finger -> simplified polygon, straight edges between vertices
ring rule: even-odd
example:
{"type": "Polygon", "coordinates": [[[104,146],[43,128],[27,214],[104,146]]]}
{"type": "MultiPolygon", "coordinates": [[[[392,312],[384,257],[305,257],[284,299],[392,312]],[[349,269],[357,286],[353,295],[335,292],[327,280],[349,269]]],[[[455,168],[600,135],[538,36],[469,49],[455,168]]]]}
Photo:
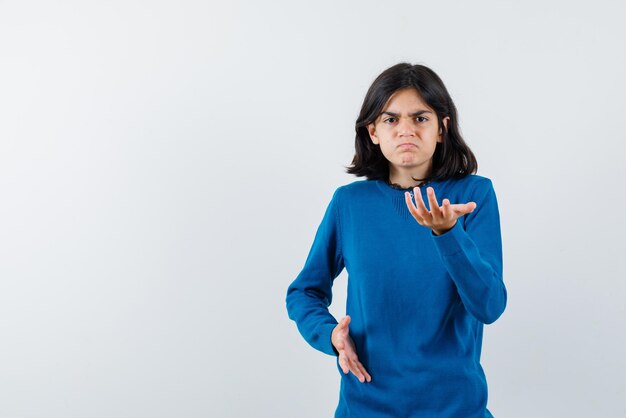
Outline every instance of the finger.
{"type": "Polygon", "coordinates": [[[352,372],[362,384],[365,380],[365,376],[354,362],[350,363],[352,364],[351,370],[352,372]]]}
{"type": "Polygon", "coordinates": [[[417,188],[414,188],[414,195],[416,203],[416,208],[418,212],[418,215],[424,219],[425,221],[430,222],[432,218],[432,217],[430,213],[426,207],[421,195],[421,193],[419,187],[415,187],[417,188]]]}
{"type": "Polygon", "coordinates": [[[361,384],[369,378],[371,381],[371,378],[363,365],[359,360],[358,356],[353,346],[349,345],[348,346],[345,351],[347,355],[350,366],[353,373],[360,380],[361,384]]]}
{"type": "Polygon", "coordinates": [[[358,380],[362,383],[365,381],[365,376],[360,367],[358,359],[354,358],[353,358],[348,361],[350,361],[351,369],[352,373],[356,376],[358,380]]]}
{"type": "Polygon", "coordinates": [[[363,381],[361,382],[365,381],[369,382],[371,381],[371,377],[361,362],[357,360],[356,363],[363,377],[363,381]]]}
{"type": "Polygon", "coordinates": [[[372,376],[368,373],[366,368],[360,363],[359,363],[361,366],[361,370],[363,373],[364,378],[365,376],[365,381],[367,382],[371,382],[372,380],[372,376]]]}
{"type": "Polygon", "coordinates": [[[476,207],[477,206],[475,202],[468,202],[470,203],[462,204],[458,204],[450,205],[450,209],[454,214],[457,217],[461,216],[468,213],[471,213],[476,207]]]}
{"type": "Polygon", "coordinates": [[[350,321],[349,317],[347,316],[343,318],[342,319],[338,324],[337,327],[339,332],[343,333],[344,335],[350,321]]]}
{"type": "Polygon", "coordinates": [[[369,374],[365,368],[363,368],[364,376],[365,377],[365,381],[370,382],[371,382],[372,379],[370,374],[369,374]]]}
{"type": "Polygon", "coordinates": [[[434,189],[432,187],[428,187],[427,190],[427,197],[429,202],[430,210],[431,213],[435,219],[439,219],[443,218],[440,207],[439,207],[434,189]]]}
{"type": "Polygon", "coordinates": [[[409,211],[412,215],[418,222],[418,223],[422,224],[424,223],[424,219],[420,216],[414,203],[409,192],[405,192],[405,200],[407,207],[409,211]]]}
{"type": "Polygon", "coordinates": [[[411,197],[411,193],[407,191],[406,191],[404,195],[405,197],[405,201],[409,210],[416,210],[416,208],[412,198],[411,197]]]}
{"type": "Polygon", "coordinates": [[[349,333],[349,325],[351,321],[351,317],[347,316],[342,320],[341,332],[343,335],[347,337],[349,333]]]}
{"type": "Polygon", "coordinates": [[[444,219],[449,219],[451,215],[450,210],[450,202],[447,198],[443,200],[441,209],[444,219]]]}
{"type": "Polygon", "coordinates": [[[344,374],[348,374],[350,370],[350,366],[346,355],[342,353],[339,357],[339,363],[342,370],[344,374]]]}

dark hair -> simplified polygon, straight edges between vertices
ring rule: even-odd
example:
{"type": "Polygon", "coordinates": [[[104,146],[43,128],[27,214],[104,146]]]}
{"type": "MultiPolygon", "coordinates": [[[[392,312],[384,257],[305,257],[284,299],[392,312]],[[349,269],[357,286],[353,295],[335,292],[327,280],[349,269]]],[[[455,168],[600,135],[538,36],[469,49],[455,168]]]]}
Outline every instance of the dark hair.
{"type": "Polygon", "coordinates": [[[432,160],[432,170],[426,179],[413,179],[428,182],[463,177],[469,174],[476,173],[478,166],[476,158],[460,134],[456,108],[445,86],[437,74],[426,66],[406,63],[399,63],[382,72],[371,85],[365,97],[356,123],[355,154],[351,166],[347,167],[347,172],[360,177],[364,176],[371,180],[380,179],[389,181],[389,162],[382,153],[379,146],[371,141],[367,126],[375,121],[382,111],[389,98],[397,91],[406,88],[414,88],[421,97],[436,113],[438,124],[443,131],[443,143],[437,143],[432,160]],[[447,128],[442,123],[444,117],[449,117],[447,128]]]}

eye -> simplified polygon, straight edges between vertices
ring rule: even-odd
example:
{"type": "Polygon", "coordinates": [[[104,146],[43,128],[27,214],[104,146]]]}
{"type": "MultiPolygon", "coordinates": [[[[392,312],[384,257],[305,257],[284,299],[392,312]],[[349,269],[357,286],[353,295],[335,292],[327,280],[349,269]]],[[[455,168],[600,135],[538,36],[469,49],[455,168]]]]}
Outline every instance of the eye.
{"type": "Polygon", "coordinates": [[[416,118],[418,121],[419,122],[424,122],[428,120],[426,117],[419,116],[416,118]]]}
{"type": "Polygon", "coordinates": [[[392,123],[396,121],[396,118],[394,117],[388,117],[390,118],[384,119],[385,124],[386,123],[392,123]]]}

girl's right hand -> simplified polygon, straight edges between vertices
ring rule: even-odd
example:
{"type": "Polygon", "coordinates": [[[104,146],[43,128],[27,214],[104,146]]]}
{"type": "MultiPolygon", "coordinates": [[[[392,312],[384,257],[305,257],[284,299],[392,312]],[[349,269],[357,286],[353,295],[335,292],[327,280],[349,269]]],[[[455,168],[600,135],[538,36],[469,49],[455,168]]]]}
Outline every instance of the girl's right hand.
{"type": "Polygon", "coordinates": [[[331,336],[331,341],[338,353],[339,364],[344,374],[346,374],[351,371],[358,379],[362,383],[371,381],[371,377],[358,358],[354,344],[349,334],[349,330],[350,316],[345,316],[333,330],[331,336]]]}

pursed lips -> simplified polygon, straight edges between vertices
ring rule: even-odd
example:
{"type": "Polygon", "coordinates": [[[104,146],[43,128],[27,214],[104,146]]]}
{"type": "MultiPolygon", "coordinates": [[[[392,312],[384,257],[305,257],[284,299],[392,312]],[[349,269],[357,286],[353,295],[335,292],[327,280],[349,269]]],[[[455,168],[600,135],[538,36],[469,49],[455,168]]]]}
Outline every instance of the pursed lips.
{"type": "Polygon", "coordinates": [[[416,147],[418,146],[412,143],[401,143],[403,144],[399,144],[398,147],[405,147],[409,146],[416,147]]]}

